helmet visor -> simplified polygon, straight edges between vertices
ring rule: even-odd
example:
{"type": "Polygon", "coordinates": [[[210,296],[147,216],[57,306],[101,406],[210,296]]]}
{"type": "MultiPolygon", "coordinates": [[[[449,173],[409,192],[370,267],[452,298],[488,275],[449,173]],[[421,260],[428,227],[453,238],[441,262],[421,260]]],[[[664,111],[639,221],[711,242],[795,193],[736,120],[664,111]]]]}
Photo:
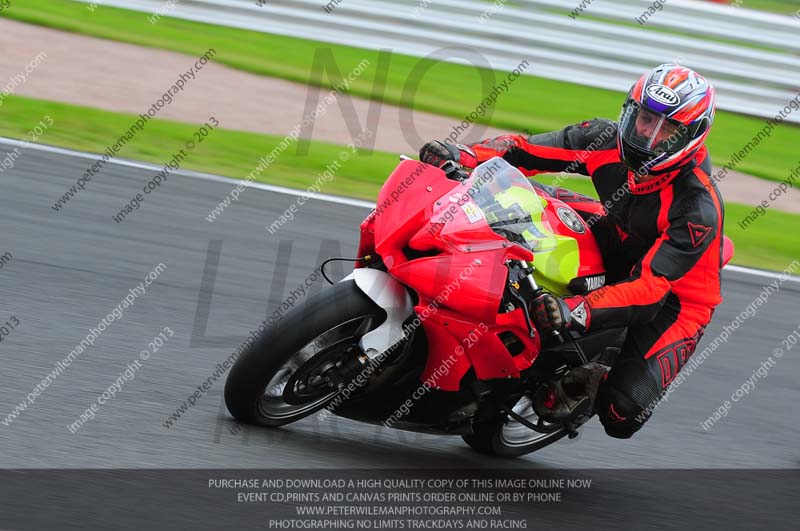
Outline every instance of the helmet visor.
{"type": "Polygon", "coordinates": [[[665,153],[670,155],[678,152],[685,148],[690,142],[689,130],[686,126],[669,118],[662,113],[655,112],[643,107],[637,101],[631,100],[625,104],[620,121],[620,129],[622,137],[628,144],[644,152],[657,156],[665,153]]]}

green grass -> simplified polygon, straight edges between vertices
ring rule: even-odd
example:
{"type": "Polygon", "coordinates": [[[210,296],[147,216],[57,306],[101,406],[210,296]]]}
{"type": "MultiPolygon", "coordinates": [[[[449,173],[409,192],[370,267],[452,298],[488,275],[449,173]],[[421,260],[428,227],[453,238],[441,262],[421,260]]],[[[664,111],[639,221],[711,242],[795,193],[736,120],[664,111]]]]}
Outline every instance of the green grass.
{"type": "MultiPolygon", "coordinates": [[[[49,101],[9,96],[0,109],[0,136],[27,139],[29,131],[48,114],[54,123],[37,142],[92,152],[101,153],[136,121],[136,115],[111,112],[49,101]]],[[[260,159],[268,154],[282,141],[283,137],[227,130],[222,122],[206,139],[194,149],[182,164],[183,168],[240,178],[244,178],[257,166],[260,159]]],[[[312,184],[326,167],[338,158],[344,147],[320,142],[312,142],[307,156],[297,155],[296,144],[292,144],[256,179],[262,182],[304,189],[312,184]]],[[[119,157],[164,164],[190,140],[198,126],[159,119],[150,121],[119,153],[119,157]]],[[[375,152],[371,157],[354,157],[343,164],[334,181],[325,185],[321,191],[374,200],[382,183],[399,160],[394,154],[375,152]]]]}
{"type": "MultiPolygon", "coordinates": [[[[154,26],[147,21],[148,14],[100,6],[91,14],[84,5],[63,0],[29,0],[24,4],[17,2],[0,14],[20,20],[66,30],[199,56],[212,46],[217,52],[214,61],[253,73],[309,83],[315,55],[320,49],[330,49],[341,73],[351,72],[365,58],[371,62],[368,70],[351,85],[351,94],[375,99],[374,87],[379,63],[379,52],[199,23],[164,17],[154,26]]],[[[492,117],[487,116],[478,121],[513,131],[545,132],[592,117],[616,118],[624,95],[619,92],[597,89],[524,75],[510,86],[510,91],[500,96],[492,117]]],[[[478,73],[474,67],[432,62],[398,54],[391,54],[385,83],[384,102],[450,116],[458,123],[482,100],[484,94],[478,73]],[[430,66],[416,91],[409,95],[403,91],[408,80],[418,77],[413,72],[418,65],[430,66]]],[[[796,148],[800,140],[800,127],[782,125],[737,167],[739,171],[774,180],[783,180],[797,163],[796,148]]],[[[715,162],[721,166],[763,128],[764,120],[720,111],[708,143],[715,162]]],[[[324,77],[320,84],[329,88],[335,81],[324,77]]],[[[252,105],[268,106],[266,100],[252,105]]],[[[530,72],[535,72],[536,65],[531,65],[530,72]]]]}
{"type": "MultiPolygon", "coordinates": [[[[38,142],[99,153],[103,152],[111,140],[119,137],[136,119],[135,115],[116,113],[54,102],[9,96],[0,109],[0,136],[28,139],[28,132],[47,115],[54,121],[38,142]]],[[[736,263],[766,268],[782,269],[798,255],[797,235],[800,231],[800,216],[771,211],[744,232],[735,223],[752,209],[742,205],[728,205],[728,233],[737,244],[736,263]]],[[[283,138],[221,129],[213,131],[184,161],[183,168],[242,178],[249,174],[261,158],[271,151],[283,138]]],[[[337,159],[344,147],[312,141],[307,156],[298,155],[294,145],[287,149],[257,180],[261,182],[283,185],[303,189],[312,184],[331,162],[337,159]]],[[[398,162],[397,155],[375,151],[370,157],[360,156],[346,162],[333,180],[323,185],[322,192],[374,200],[385,179],[398,162]]],[[[157,119],[149,121],[144,130],[122,149],[118,156],[161,164],[169,160],[191,137],[198,126],[157,119]]],[[[563,186],[597,197],[588,179],[570,178],[563,186]]],[[[549,183],[556,176],[544,176],[542,180],[549,183]]]]}
{"type": "Polygon", "coordinates": [[[796,0],[744,0],[741,5],[742,7],[759,10],[775,12],[781,14],[792,14],[800,10],[800,1],[796,0]]]}

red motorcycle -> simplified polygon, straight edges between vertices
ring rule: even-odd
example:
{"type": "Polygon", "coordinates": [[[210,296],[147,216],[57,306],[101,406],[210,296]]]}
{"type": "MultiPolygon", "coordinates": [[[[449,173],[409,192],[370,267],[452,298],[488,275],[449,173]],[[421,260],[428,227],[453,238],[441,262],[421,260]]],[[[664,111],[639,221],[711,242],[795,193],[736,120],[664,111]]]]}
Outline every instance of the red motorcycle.
{"type": "Polygon", "coordinates": [[[441,169],[408,159],[402,161],[381,189],[376,208],[362,223],[358,258],[353,272],[329,289],[298,304],[248,346],[232,368],[225,386],[226,405],[237,421],[279,427],[323,410],[358,421],[400,429],[445,435],[460,435],[468,445],[482,453],[516,457],[542,448],[566,436],[578,436],[578,425],[546,422],[534,414],[531,398],[539,387],[561,378],[570,369],[602,356],[612,358],[624,341],[625,329],[603,330],[584,335],[562,332],[544,338],[532,323],[527,303],[544,291],[558,295],[581,294],[603,287],[605,278],[600,251],[584,219],[567,204],[556,198],[549,187],[532,182],[500,157],[484,162],[468,176],[453,166],[441,169]]]}

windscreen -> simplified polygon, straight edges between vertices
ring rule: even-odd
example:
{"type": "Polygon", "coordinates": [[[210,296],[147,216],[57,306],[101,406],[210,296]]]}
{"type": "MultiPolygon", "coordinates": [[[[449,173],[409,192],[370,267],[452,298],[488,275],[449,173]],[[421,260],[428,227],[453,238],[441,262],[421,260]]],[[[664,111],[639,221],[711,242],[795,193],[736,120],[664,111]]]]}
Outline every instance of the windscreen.
{"type": "Polygon", "coordinates": [[[544,208],[547,201],[538,195],[526,177],[517,169],[501,158],[495,157],[478,166],[467,181],[468,193],[492,230],[512,242],[518,243],[535,252],[549,251],[555,248],[556,241],[548,223],[544,220],[544,208]]]}

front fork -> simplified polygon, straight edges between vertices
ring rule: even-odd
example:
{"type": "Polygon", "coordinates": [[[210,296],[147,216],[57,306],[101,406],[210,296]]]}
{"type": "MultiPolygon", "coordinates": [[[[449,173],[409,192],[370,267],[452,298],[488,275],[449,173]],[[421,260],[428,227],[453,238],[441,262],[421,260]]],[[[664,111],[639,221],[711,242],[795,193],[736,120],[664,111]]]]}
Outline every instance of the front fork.
{"type": "MultiPolygon", "coordinates": [[[[531,265],[526,261],[520,260],[519,262],[522,270],[525,275],[523,280],[527,283],[531,290],[532,296],[531,300],[537,297],[543,293],[543,289],[539,286],[534,277],[533,272],[535,271],[535,267],[531,265]]],[[[531,337],[534,337],[535,333],[533,327],[533,322],[528,309],[528,305],[522,298],[523,306],[523,310],[529,323],[531,337]]],[[[560,345],[566,342],[562,334],[557,330],[553,330],[552,335],[560,345]]]]}

